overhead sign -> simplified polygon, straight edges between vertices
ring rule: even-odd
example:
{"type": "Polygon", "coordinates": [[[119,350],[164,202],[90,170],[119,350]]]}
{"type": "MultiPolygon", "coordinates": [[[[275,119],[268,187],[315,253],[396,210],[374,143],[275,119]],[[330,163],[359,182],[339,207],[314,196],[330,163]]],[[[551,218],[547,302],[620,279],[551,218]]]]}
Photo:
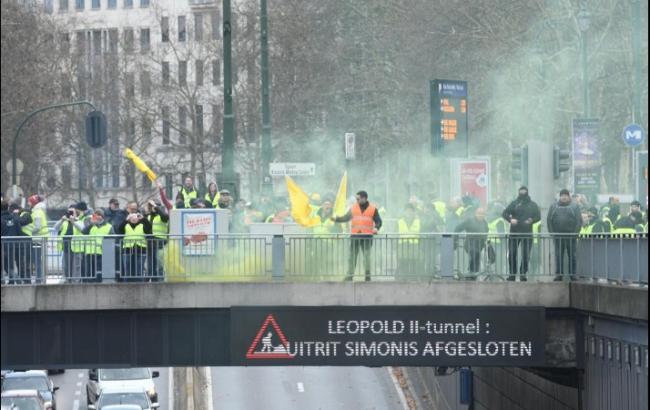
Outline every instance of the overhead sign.
{"type": "Polygon", "coordinates": [[[585,195],[592,201],[599,193],[602,168],[601,163],[601,153],[599,145],[599,119],[574,119],[572,125],[573,136],[572,141],[573,188],[574,191],[585,195]]]}
{"type": "Polygon", "coordinates": [[[636,147],[640,146],[643,142],[645,138],[645,133],[642,127],[636,124],[630,124],[625,127],[623,131],[622,136],[624,143],[629,147],[636,147]]]}
{"type": "Polygon", "coordinates": [[[286,176],[311,176],[315,175],[315,163],[269,163],[270,171],[270,175],[275,177],[286,176]]]}
{"type": "Polygon", "coordinates": [[[482,206],[487,206],[489,199],[489,160],[470,160],[466,161],[462,160],[458,162],[459,166],[458,172],[460,181],[460,194],[464,196],[468,194],[480,200],[482,206]]]}
{"type": "Polygon", "coordinates": [[[348,160],[355,159],[355,141],[356,137],[355,133],[345,133],[345,158],[348,160]]]}
{"type": "Polygon", "coordinates": [[[458,154],[465,154],[468,146],[468,120],[467,101],[468,93],[466,81],[444,80],[432,80],[430,83],[431,136],[432,140],[431,147],[433,153],[451,149],[452,152],[458,154]]]}
{"type": "Polygon", "coordinates": [[[539,366],[544,364],[545,310],[541,307],[389,307],[347,307],[235,307],[231,309],[231,365],[281,365],[410,366],[539,366]]]}

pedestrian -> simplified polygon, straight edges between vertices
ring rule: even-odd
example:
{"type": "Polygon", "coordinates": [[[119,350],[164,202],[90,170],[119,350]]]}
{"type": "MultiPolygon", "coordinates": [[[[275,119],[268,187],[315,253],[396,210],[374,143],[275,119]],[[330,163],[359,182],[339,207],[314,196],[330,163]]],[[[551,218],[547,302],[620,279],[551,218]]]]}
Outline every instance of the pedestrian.
{"type": "Polygon", "coordinates": [[[104,219],[114,227],[114,229],[122,224],[126,218],[127,214],[126,210],[120,209],[120,205],[119,201],[115,198],[111,198],[109,201],[109,206],[104,211],[104,219]]]}
{"type": "Polygon", "coordinates": [[[510,226],[510,234],[508,239],[509,281],[515,281],[517,273],[519,272],[521,281],[527,281],[528,265],[532,241],[533,225],[541,220],[541,214],[538,206],[530,197],[526,186],[521,186],[518,191],[518,197],[507,206],[502,215],[505,220],[509,222],[510,226]],[[518,249],[521,248],[521,265],[518,264],[518,249]]]}
{"type": "Polygon", "coordinates": [[[66,213],[56,222],[53,229],[58,238],[57,243],[57,251],[62,254],[62,260],[63,276],[64,280],[69,280],[71,277],[73,262],[71,247],[71,241],[74,230],[74,224],[70,222],[69,218],[75,216],[76,214],[75,204],[70,204],[66,213]]]}
{"type": "Polygon", "coordinates": [[[22,221],[20,235],[21,239],[17,241],[15,248],[15,259],[17,270],[16,283],[21,284],[27,284],[31,283],[32,267],[32,244],[31,229],[26,229],[27,226],[32,225],[32,216],[30,211],[21,207],[20,202],[14,202],[9,205],[9,211],[17,216],[22,221]]]}
{"type": "Polygon", "coordinates": [[[121,280],[130,281],[142,281],[144,273],[144,263],[147,252],[147,236],[152,234],[152,228],[150,223],[139,210],[136,202],[128,202],[127,207],[128,217],[115,233],[123,236],[122,241],[122,271],[120,277],[121,280]]]}
{"type": "Polygon", "coordinates": [[[83,232],[90,224],[92,215],[92,211],[88,207],[86,202],[80,201],[75,206],[75,214],[67,219],[73,224],[73,231],[71,241],[72,262],[71,267],[72,273],[71,278],[79,279],[87,277],[85,269],[87,268],[85,248],[87,244],[90,245],[88,238],[84,237],[83,232]]]}
{"type": "Polygon", "coordinates": [[[620,237],[629,237],[643,231],[643,226],[644,222],[642,213],[639,211],[632,211],[626,216],[622,217],[615,223],[614,228],[612,232],[615,236],[620,237]]]}
{"type": "Polygon", "coordinates": [[[84,248],[84,266],[82,270],[82,282],[102,282],[102,265],[103,243],[104,237],[115,234],[113,226],[105,219],[105,212],[101,209],[95,209],[90,218],[87,218],[88,224],[83,230],[81,234],[90,236],[84,248]]]}
{"type": "Polygon", "coordinates": [[[214,208],[221,209],[226,209],[231,210],[232,206],[232,199],[231,195],[229,191],[225,189],[222,189],[219,193],[219,198],[217,202],[217,206],[214,208]]]}
{"type": "Polygon", "coordinates": [[[183,195],[184,205],[185,208],[190,208],[190,200],[198,198],[198,189],[194,186],[192,177],[187,177],[185,178],[183,186],[180,187],[179,193],[183,195]]]}
{"type": "Polygon", "coordinates": [[[163,278],[163,270],[158,257],[159,253],[167,243],[169,231],[169,216],[165,207],[153,200],[149,200],[145,207],[145,215],[151,225],[152,235],[153,237],[147,241],[148,248],[147,257],[147,269],[149,278],[152,282],[161,281],[163,278]]]}
{"type": "Polygon", "coordinates": [[[8,202],[2,199],[1,206],[1,227],[0,236],[2,243],[2,270],[6,273],[7,284],[12,284],[16,283],[16,272],[18,259],[21,249],[25,249],[26,246],[29,246],[29,239],[22,236],[21,228],[31,222],[31,217],[27,218],[22,218],[16,213],[10,211],[8,202]]]}
{"type": "Polygon", "coordinates": [[[208,189],[204,197],[205,201],[209,204],[211,208],[217,208],[220,196],[216,182],[210,182],[208,186],[208,189]]]}
{"type": "Polygon", "coordinates": [[[334,222],[339,223],[351,222],[351,245],[347,276],[345,278],[346,281],[352,281],[356,266],[357,257],[360,251],[363,253],[365,273],[365,281],[371,281],[371,257],[372,237],[378,232],[382,225],[382,221],[378,211],[375,206],[368,201],[368,195],[366,191],[359,191],[356,195],[356,201],[348,212],[344,216],[331,218],[334,222]]]}
{"type": "Polygon", "coordinates": [[[549,233],[553,234],[553,238],[555,257],[555,276],[554,281],[562,281],[565,275],[564,264],[564,256],[566,252],[568,262],[568,271],[571,281],[576,280],[576,257],[577,235],[580,233],[582,225],[582,218],[579,205],[573,202],[570,193],[567,189],[563,189],[559,192],[559,200],[550,206],[547,216],[547,225],[549,233]]]}
{"type": "Polygon", "coordinates": [[[420,252],[420,245],[421,223],[420,219],[416,214],[416,201],[409,201],[405,208],[403,217],[398,220],[398,229],[399,237],[397,245],[398,274],[402,276],[413,276],[420,273],[421,266],[420,262],[422,259],[420,252]]]}
{"type": "Polygon", "coordinates": [[[185,200],[184,195],[180,192],[178,192],[176,196],[174,205],[174,209],[180,209],[189,208],[189,206],[186,207],[185,204],[185,200]]]}
{"type": "Polygon", "coordinates": [[[582,220],[579,237],[586,237],[590,236],[593,232],[596,220],[595,215],[598,212],[596,211],[592,213],[592,209],[581,209],[581,220],[582,220]]]}
{"type": "Polygon", "coordinates": [[[46,212],[46,204],[44,198],[38,195],[33,195],[28,198],[28,203],[30,207],[32,222],[21,229],[26,236],[31,236],[31,263],[33,263],[36,282],[39,283],[44,282],[43,273],[43,262],[45,258],[45,254],[47,247],[47,239],[49,235],[46,212]]]}
{"type": "Polygon", "coordinates": [[[471,235],[465,237],[464,249],[469,257],[469,262],[468,269],[469,273],[466,280],[475,280],[480,270],[480,266],[481,254],[486,245],[489,229],[486,219],[486,213],[483,207],[474,208],[474,215],[460,223],[455,230],[456,233],[464,232],[471,235]]]}

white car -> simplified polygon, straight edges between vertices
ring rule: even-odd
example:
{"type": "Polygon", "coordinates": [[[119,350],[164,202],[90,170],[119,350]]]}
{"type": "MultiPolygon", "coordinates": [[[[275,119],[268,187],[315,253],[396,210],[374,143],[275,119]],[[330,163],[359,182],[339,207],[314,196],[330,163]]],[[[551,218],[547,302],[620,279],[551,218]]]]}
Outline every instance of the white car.
{"type": "Polygon", "coordinates": [[[135,387],[114,388],[106,387],[102,391],[96,403],[88,405],[88,410],[109,410],[117,405],[132,405],[141,410],[151,410],[159,408],[159,404],[151,402],[146,391],[141,388],[135,387]]]}
{"type": "Polygon", "coordinates": [[[155,371],[152,372],[149,368],[133,368],[111,369],[108,368],[104,369],[89,369],[89,380],[86,386],[87,394],[87,405],[96,403],[99,397],[105,388],[117,389],[124,388],[136,388],[146,392],[151,402],[158,403],[158,397],[153,380],[154,377],[159,377],[159,372],[155,371]]]}
{"type": "Polygon", "coordinates": [[[1,393],[1,410],[48,410],[52,407],[49,407],[37,389],[23,389],[21,390],[6,390],[1,393]]]}

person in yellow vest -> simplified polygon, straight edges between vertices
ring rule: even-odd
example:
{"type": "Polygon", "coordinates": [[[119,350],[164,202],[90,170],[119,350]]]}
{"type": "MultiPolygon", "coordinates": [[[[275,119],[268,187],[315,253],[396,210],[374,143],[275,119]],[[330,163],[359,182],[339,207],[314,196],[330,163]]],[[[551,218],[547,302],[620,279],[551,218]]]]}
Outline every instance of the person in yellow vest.
{"type": "Polygon", "coordinates": [[[208,189],[204,197],[205,201],[209,204],[210,204],[212,208],[218,208],[218,204],[220,197],[220,195],[216,182],[210,182],[208,186],[208,189]]]}
{"type": "Polygon", "coordinates": [[[333,206],[332,202],[329,198],[325,198],[319,205],[313,216],[318,219],[318,224],[310,229],[314,236],[313,238],[307,238],[305,244],[306,254],[309,255],[305,262],[306,268],[308,273],[323,274],[332,274],[334,265],[333,256],[336,253],[334,247],[339,243],[328,236],[333,233],[336,227],[331,218],[333,214],[333,206]]]}
{"type": "Polygon", "coordinates": [[[30,207],[32,222],[22,227],[22,232],[27,236],[31,236],[32,240],[31,249],[31,263],[33,264],[35,277],[37,283],[44,283],[43,272],[43,263],[47,246],[47,239],[49,232],[47,224],[46,205],[44,198],[38,195],[33,195],[28,198],[28,203],[30,207]]]}
{"type": "Polygon", "coordinates": [[[637,233],[637,225],[642,223],[643,218],[641,212],[637,211],[632,212],[626,216],[619,219],[616,223],[612,232],[613,236],[620,238],[627,238],[635,236],[637,233]]]}
{"type": "Polygon", "coordinates": [[[368,195],[366,191],[359,191],[356,195],[356,201],[348,212],[344,216],[331,218],[334,222],[339,223],[351,222],[351,243],[350,256],[348,264],[348,271],[345,280],[352,281],[356,267],[356,263],[359,252],[363,253],[365,273],[365,281],[371,281],[371,258],[372,238],[378,232],[382,225],[382,221],[378,211],[375,206],[368,201],[368,195]]]}
{"type": "Polygon", "coordinates": [[[183,186],[180,188],[179,193],[182,194],[185,208],[190,208],[190,201],[193,199],[197,199],[199,195],[197,190],[193,183],[193,179],[189,176],[185,178],[183,186]]]}
{"type": "Polygon", "coordinates": [[[398,220],[398,231],[399,235],[397,251],[398,258],[398,273],[400,276],[421,274],[421,262],[422,258],[420,252],[420,244],[421,222],[416,213],[416,208],[411,200],[405,207],[404,216],[398,220]]]}
{"type": "Polygon", "coordinates": [[[493,202],[488,207],[486,215],[486,220],[488,223],[488,233],[489,241],[494,251],[494,260],[493,262],[496,275],[503,275],[507,269],[507,249],[508,241],[505,239],[509,228],[509,224],[507,220],[503,218],[502,214],[505,207],[504,205],[498,202],[493,202]]]}
{"type": "Polygon", "coordinates": [[[322,204],[321,197],[320,193],[315,192],[311,194],[310,199],[310,203],[309,205],[311,209],[310,217],[315,217],[317,214],[322,204]]]}
{"type": "Polygon", "coordinates": [[[582,225],[579,233],[579,237],[584,238],[589,237],[592,233],[594,228],[595,222],[594,218],[590,211],[591,210],[583,209],[582,208],[581,213],[582,225]]]}
{"type": "Polygon", "coordinates": [[[84,251],[84,267],[82,270],[83,274],[81,282],[102,282],[102,266],[103,240],[105,236],[114,234],[113,226],[105,219],[105,215],[103,209],[95,209],[91,217],[87,218],[89,222],[82,232],[83,235],[88,235],[89,237],[85,244],[84,251]]]}
{"type": "Polygon", "coordinates": [[[147,253],[147,236],[152,235],[152,228],[151,224],[139,210],[136,202],[130,202],[127,206],[128,215],[126,220],[120,225],[116,231],[116,235],[122,235],[122,270],[119,279],[125,281],[142,281],[144,273],[144,264],[147,253]]]}
{"type": "Polygon", "coordinates": [[[73,233],[74,225],[68,218],[76,216],[75,204],[71,204],[68,208],[68,210],[54,226],[54,232],[56,232],[58,238],[57,243],[57,251],[62,253],[62,258],[63,276],[67,279],[71,278],[72,266],[72,262],[71,241],[73,233]]]}
{"type": "Polygon", "coordinates": [[[151,225],[152,233],[152,237],[147,243],[148,247],[147,260],[147,269],[148,277],[153,281],[161,281],[163,278],[162,264],[159,263],[158,256],[159,251],[167,244],[169,229],[169,216],[165,207],[151,199],[146,205],[145,210],[146,217],[151,225]]]}
{"type": "Polygon", "coordinates": [[[90,240],[83,235],[83,231],[89,226],[91,221],[92,211],[88,209],[86,202],[80,201],[75,206],[75,215],[68,217],[69,222],[73,224],[73,229],[71,241],[71,248],[72,256],[70,268],[72,273],[69,279],[77,280],[87,277],[85,270],[87,266],[85,262],[86,254],[85,249],[88,244],[90,247],[90,240]]]}

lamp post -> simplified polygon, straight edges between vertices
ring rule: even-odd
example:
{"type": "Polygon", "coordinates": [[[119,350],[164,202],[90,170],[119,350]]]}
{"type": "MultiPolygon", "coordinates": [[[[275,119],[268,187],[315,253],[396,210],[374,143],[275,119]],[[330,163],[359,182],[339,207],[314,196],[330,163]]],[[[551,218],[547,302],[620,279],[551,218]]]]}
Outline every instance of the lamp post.
{"type": "Polygon", "coordinates": [[[268,23],[267,0],[261,0],[260,26],[261,42],[261,102],[262,106],[261,161],[262,171],[261,173],[263,180],[262,186],[264,195],[270,195],[273,189],[272,182],[270,175],[269,165],[272,159],[271,128],[269,90],[269,71],[268,48],[268,23]]]}
{"type": "Polygon", "coordinates": [[[224,188],[230,189],[233,194],[238,191],[235,188],[234,155],[234,151],[235,129],[234,124],[235,120],[233,110],[232,81],[232,35],[231,12],[231,4],[230,0],[223,0],[223,72],[224,80],[223,84],[224,90],[224,107],[223,130],[222,169],[222,175],[224,188]]]}
{"type": "Polygon", "coordinates": [[[586,6],[586,0],[582,0],[580,3],[580,9],[577,18],[578,27],[581,33],[581,60],[582,72],[583,94],[583,112],[584,118],[589,118],[590,116],[589,78],[587,56],[587,33],[590,23],[590,16],[586,6]]]}
{"type": "Polygon", "coordinates": [[[634,73],[635,80],[633,93],[634,99],[633,122],[639,124],[641,123],[641,47],[641,0],[631,0],[632,6],[631,10],[632,18],[632,41],[633,51],[634,73]]]}

